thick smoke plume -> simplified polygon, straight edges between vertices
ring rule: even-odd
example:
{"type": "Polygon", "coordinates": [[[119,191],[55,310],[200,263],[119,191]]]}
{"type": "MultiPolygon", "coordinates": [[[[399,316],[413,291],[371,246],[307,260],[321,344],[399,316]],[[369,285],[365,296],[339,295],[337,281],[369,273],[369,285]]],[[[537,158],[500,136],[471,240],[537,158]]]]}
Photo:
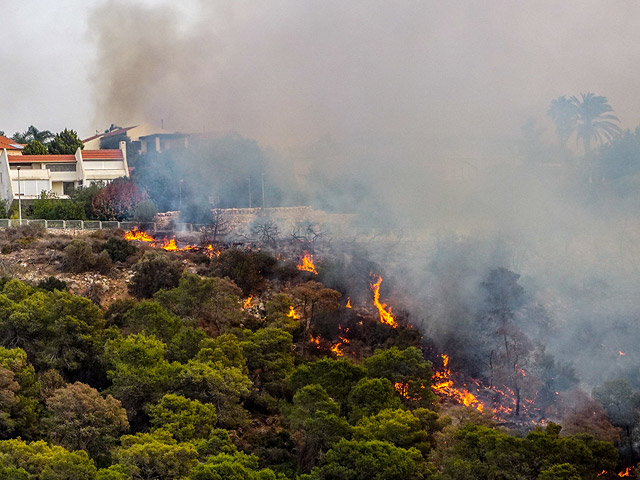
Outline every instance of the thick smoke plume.
{"type": "MultiPolygon", "coordinates": [[[[94,11],[90,23],[96,45],[96,124],[151,122],[168,130],[219,134],[232,131],[257,142],[264,153],[258,162],[282,204],[296,204],[303,198],[327,210],[357,212],[360,226],[380,228],[403,239],[390,250],[387,244],[369,245],[411,301],[412,317],[436,338],[450,338],[465,327],[480,308],[483,280],[493,268],[504,267],[520,274],[528,305],[550,319],[544,343],[558,358],[575,363],[582,380],[587,387],[617,375],[631,376],[640,354],[634,326],[640,313],[636,296],[640,286],[636,197],[622,199],[603,188],[577,150],[572,164],[563,161],[546,109],[553,97],[590,90],[606,96],[627,129],[639,123],[640,97],[627,97],[636,87],[635,63],[640,43],[628,44],[634,32],[625,19],[640,15],[640,6],[620,2],[603,11],[600,2],[537,2],[529,4],[506,2],[294,2],[194,1],[148,5],[114,0],[101,3],[94,11]],[[539,130],[539,146],[520,129],[532,117],[539,130]]],[[[207,198],[206,181],[198,198],[207,198]]],[[[245,176],[255,176],[254,185],[262,172],[254,171],[245,176]]],[[[198,162],[208,162],[205,151],[198,162]]]]}

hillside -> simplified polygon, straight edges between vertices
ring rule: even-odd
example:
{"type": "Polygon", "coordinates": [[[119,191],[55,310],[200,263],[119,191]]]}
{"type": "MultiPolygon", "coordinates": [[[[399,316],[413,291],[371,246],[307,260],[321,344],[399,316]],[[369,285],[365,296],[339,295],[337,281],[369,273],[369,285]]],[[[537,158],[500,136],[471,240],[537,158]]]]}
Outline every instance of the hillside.
{"type": "MultiPolygon", "coordinates": [[[[577,392],[575,382],[547,384],[560,390],[549,398],[528,391],[545,392],[542,362],[519,360],[515,379],[504,358],[496,356],[491,380],[459,361],[472,353],[454,349],[443,353],[418,327],[394,279],[386,277],[382,267],[359,254],[357,246],[291,241],[274,244],[208,244],[195,234],[187,238],[127,240],[123,231],[99,231],[71,236],[24,227],[0,232],[2,275],[0,298],[0,474],[10,479],[286,479],[470,479],[501,478],[544,479],[613,478],[632,475],[619,419],[611,415],[601,393],[598,403],[577,392]]],[[[501,292],[501,299],[519,296],[518,274],[495,268],[486,282],[489,293],[501,292]]],[[[492,310],[492,319],[502,319],[501,337],[512,356],[517,335],[506,306],[492,310]]],[[[629,411],[635,411],[633,393],[628,393],[629,411]]]]}

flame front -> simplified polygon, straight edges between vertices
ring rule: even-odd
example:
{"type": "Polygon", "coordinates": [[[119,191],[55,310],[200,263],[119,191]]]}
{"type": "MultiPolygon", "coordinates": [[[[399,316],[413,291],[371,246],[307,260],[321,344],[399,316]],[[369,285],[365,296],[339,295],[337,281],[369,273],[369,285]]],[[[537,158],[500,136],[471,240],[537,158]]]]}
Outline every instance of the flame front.
{"type": "Polygon", "coordinates": [[[155,242],[154,238],[150,236],[144,232],[139,230],[136,226],[130,231],[126,232],[124,238],[127,240],[133,240],[147,242],[155,242]]]}
{"type": "Polygon", "coordinates": [[[453,399],[467,406],[475,407],[478,411],[482,411],[484,406],[474,395],[465,389],[461,390],[457,389],[452,378],[451,371],[448,367],[449,359],[448,355],[444,354],[442,355],[443,363],[443,371],[435,372],[432,378],[433,383],[432,388],[436,393],[453,399]]]}
{"type": "Polygon", "coordinates": [[[316,275],[318,274],[317,270],[313,262],[313,255],[306,252],[300,260],[301,263],[296,266],[298,270],[310,272],[316,275]]]}
{"type": "Polygon", "coordinates": [[[349,296],[346,304],[345,307],[351,309],[352,307],[349,296]]]}
{"type": "Polygon", "coordinates": [[[295,311],[294,307],[290,305],[290,309],[288,315],[287,313],[287,317],[295,319],[300,319],[300,317],[295,311]]]}
{"type": "Polygon", "coordinates": [[[380,321],[393,327],[393,328],[397,328],[397,323],[391,311],[391,308],[384,303],[380,303],[380,292],[379,294],[380,286],[382,281],[382,277],[378,276],[378,281],[370,286],[370,287],[374,294],[374,304],[378,310],[380,315],[380,321]]]}
{"type": "Polygon", "coordinates": [[[253,299],[253,296],[249,296],[243,303],[243,309],[247,309],[250,308],[252,299],[253,299]]]}

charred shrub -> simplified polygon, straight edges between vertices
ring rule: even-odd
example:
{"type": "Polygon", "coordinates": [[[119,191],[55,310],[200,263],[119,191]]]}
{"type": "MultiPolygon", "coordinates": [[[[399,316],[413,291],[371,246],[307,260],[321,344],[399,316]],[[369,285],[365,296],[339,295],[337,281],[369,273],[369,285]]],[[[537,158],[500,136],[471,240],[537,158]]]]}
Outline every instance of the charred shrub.
{"type": "Polygon", "coordinates": [[[109,272],[112,267],[112,261],[107,252],[103,251],[99,253],[94,253],[92,248],[85,240],[75,239],[64,250],[62,256],[62,266],[63,270],[68,272],[77,273],[94,270],[103,273],[109,272]]]}
{"type": "Polygon", "coordinates": [[[128,258],[136,254],[138,249],[135,245],[125,239],[111,236],[102,247],[104,251],[106,251],[113,262],[126,262],[128,258]]]}
{"type": "Polygon", "coordinates": [[[177,286],[182,273],[182,266],[179,261],[163,252],[153,251],[147,251],[133,268],[134,274],[128,288],[130,293],[137,298],[151,298],[155,292],[161,289],[166,289],[173,288],[177,286]]]}
{"type": "Polygon", "coordinates": [[[256,252],[250,251],[244,251],[236,249],[223,250],[219,257],[214,258],[209,273],[214,276],[223,277],[228,277],[241,288],[244,294],[247,295],[261,289],[264,284],[264,277],[271,275],[276,264],[277,260],[268,253],[260,251],[256,252]]]}
{"type": "Polygon", "coordinates": [[[62,236],[57,236],[44,241],[43,244],[44,249],[50,249],[59,251],[63,251],[66,246],[68,246],[71,241],[70,237],[66,235],[62,236]]]}
{"type": "Polygon", "coordinates": [[[62,291],[67,290],[67,283],[61,280],[60,280],[53,276],[49,276],[49,277],[40,281],[36,286],[41,289],[52,292],[55,290],[59,290],[62,291]]]}

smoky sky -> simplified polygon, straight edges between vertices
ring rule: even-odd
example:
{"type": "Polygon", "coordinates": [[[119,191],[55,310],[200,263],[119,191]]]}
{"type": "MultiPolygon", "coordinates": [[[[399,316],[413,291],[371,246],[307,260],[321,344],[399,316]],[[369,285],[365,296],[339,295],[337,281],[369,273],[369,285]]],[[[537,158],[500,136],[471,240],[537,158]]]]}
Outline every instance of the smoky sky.
{"type": "Polygon", "coordinates": [[[152,2],[145,3],[114,0],[101,3],[89,16],[90,36],[95,45],[93,76],[97,102],[95,125],[163,120],[167,129],[187,131],[236,131],[269,146],[288,147],[309,144],[324,135],[345,136],[368,133],[421,138],[421,145],[434,145],[459,155],[471,153],[466,141],[515,137],[528,116],[543,118],[549,100],[559,95],[590,91],[607,96],[625,126],[634,127],[639,123],[640,101],[635,93],[640,45],[634,19],[640,18],[640,5],[630,2],[567,2],[353,1],[192,1],[181,4],[152,2]]]}

